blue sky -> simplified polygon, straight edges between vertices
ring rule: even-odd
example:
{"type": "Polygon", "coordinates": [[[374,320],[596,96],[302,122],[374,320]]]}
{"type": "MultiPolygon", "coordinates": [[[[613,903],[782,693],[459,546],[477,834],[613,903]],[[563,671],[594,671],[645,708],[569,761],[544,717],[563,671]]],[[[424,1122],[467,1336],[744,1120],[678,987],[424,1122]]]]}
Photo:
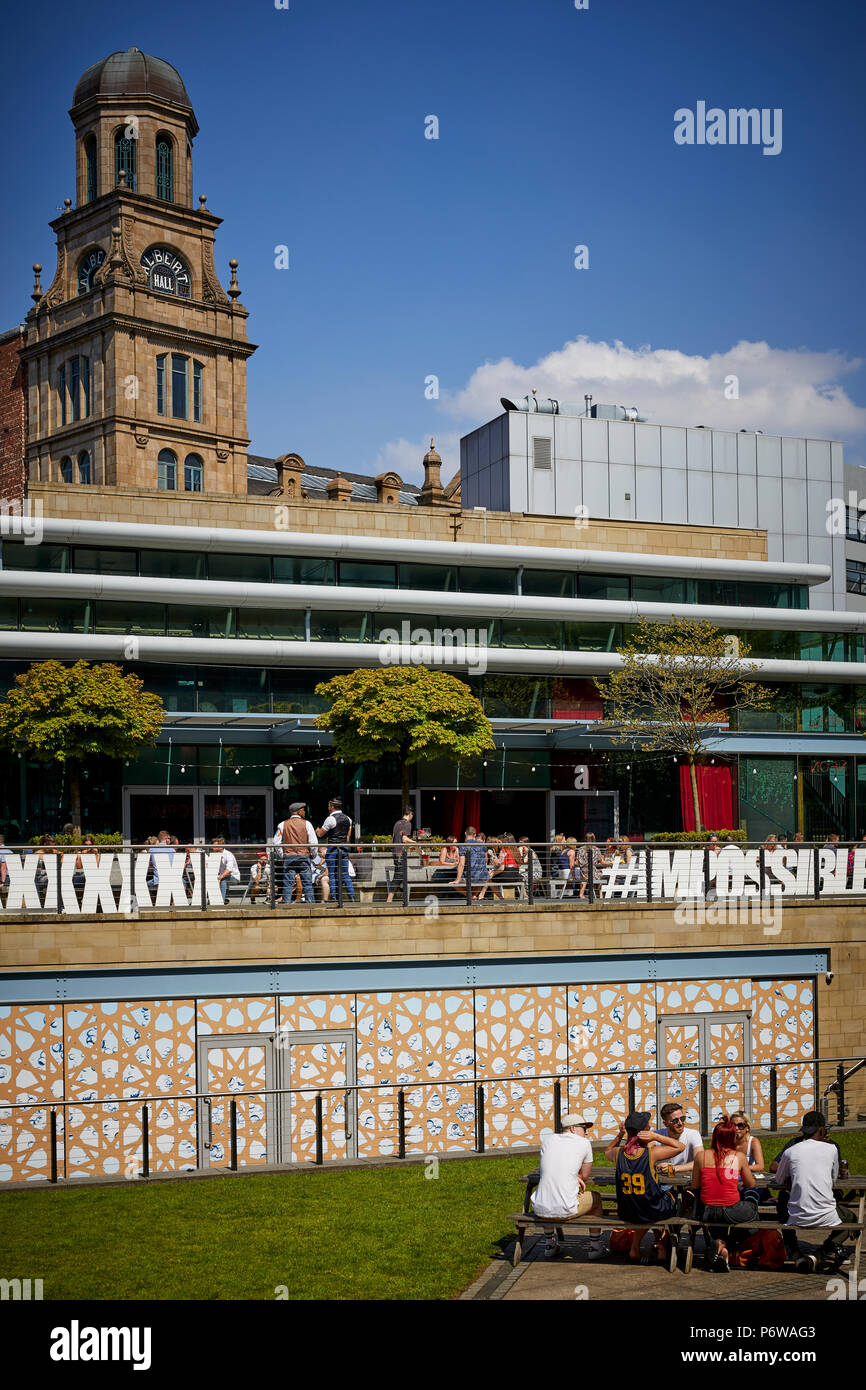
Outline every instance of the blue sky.
{"type": "Polygon", "coordinates": [[[225,282],[234,255],[256,353],[249,366],[249,425],[254,453],[299,452],[312,464],[367,473],[390,465],[417,480],[425,441],[435,434],[447,477],[458,466],[458,436],[494,413],[499,394],[538,393],[636,404],[654,420],[763,428],[844,439],[847,458],[866,459],[863,238],[864,218],[862,62],[866,9],[842,0],[732,0],[716,7],[687,0],[593,0],[580,12],[571,0],[297,0],[281,11],[270,0],[152,3],[135,12],[97,0],[83,10],[52,3],[40,11],[38,44],[26,10],[4,17],[7,231],[0,325],[10,327],[29,309],[32,261],[54,269],[50,220],[73,192],[73,130],[66,114],[79,73],[109,52],[134,45],[174,63],[187,85],[201,129],[195,144],[195,190],[221,218],[216,263],[225,282]],[[707,106],[783,109],[782,152],[768,157],[759,146],[680,146],[674,143],[674,111],[707,106]],[[274,269],[274,247],[289,245],[290,269],[274,269]],[[589,247],[589,269],[575,270],[573,247],[589,247]],[[724,398],[727,374],[739,376],[739,400],[724,398]],[[438,376],[440,399],[425,399],[425,377],[438,376]],[[426,116],[439,119],[439,140],[424,139],[426,116]]]}

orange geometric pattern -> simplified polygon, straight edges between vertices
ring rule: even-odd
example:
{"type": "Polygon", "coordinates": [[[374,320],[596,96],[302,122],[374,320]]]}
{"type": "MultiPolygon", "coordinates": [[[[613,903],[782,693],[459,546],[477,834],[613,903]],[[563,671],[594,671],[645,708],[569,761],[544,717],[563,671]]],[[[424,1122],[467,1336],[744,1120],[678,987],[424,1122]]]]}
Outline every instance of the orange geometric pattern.
{"type": "MultiPolygon", "coordinates": [[[[345,1087],[347,1080],[347,1041],[329,1039],[317,1040],[312,1032],[308,1041],[293,1042],[287,1047],[288,1065],[287,1085],[293,1092],[289,1105],[291,1161],[315,1160],[316,1153],[316,1130],[315,1105],[317,1092],[322,1096],[323,1158],[328,1159],[346,1158],[347,1154],[347,1117],[346,1096],[343,1091],[324,1088],[345,1087]]],[[[349,1096],[349,1124],[352,1120],[352,1102],[349,1096]]]]}
{"type": "Polygon", "coordinates": [[[276,999],[272,996],[247,996],[226,998],[200,999],[197,1003],[197,1031],[199,1035],[234,1033],[274,1033],[277,1019],[276,999]]]}
{"type": "MultiPolygon", "coordinates": [[[[777,1067],[777,1110],[779,1126],[787,1126],[799,1122],[805,1112],[816,1106],[815,1066],[798,1064],[814,1057],[814,999],[813,982],[807,979],[754,981],[752,1028],[753,1062],[760,1063],[776,1058],[792,1064],[777,1067]]],[[[769,1067],[753,1066],[753,1126],[769,1128],[770,1119],[769,1104],[770,1081],[769,1067]]]]}
{"type": "Polygon", "coordinates": [[[579,1111],[596,1126],[595,1137],[613,1134],[628,1111],[628,1073],[634,1072],[636,1105],[641,1109],[648,1109],[655,1105],[655,1077],[649,1074],[655,1066],[655,988],[651,983],[635,982],[571,986],[567,989],[569,1070],[587,1073],[568,1082],[568,1110],[579,1111]]]}
{"type": "Polygon", "coordinates": [[[545,1073],[548,1077],[566,1073],[569,1063],[568,1023],[565,986],[538,986],[530,987],[498,987],[475,991],[477,1068],[478,1078],[490,1078],[486,1091],[487,1142],[491,1148],[538,1144],[543,1129],[553,1127],[553,1080],[528,1080],[545,1073]]]}
{"type": "MultiPolygon", "coordinates": [[[[66,1039],[66,1099],[81,1102],[69,1107],[67,1119],[66,1175],[104,1173],[137,1176],[142,1158],[142,1123],[140,1098],[195,1092],[195,1008],[193,1000],[66,1005],[65,1019],[66,1039]],[[114,1097],[109,1103],[92,1104],[100,1097],[114,1097]]],[[[151,1171],[172,1171],[196,1166],[195,1113],[193,1102],[170,1100],[151,1102],[149,1116],[151,1171]]]]}
{"type": "Polygon", "coordinates": [[[210,1123],[203,1142],[209,1142],[208,1163],[209,1167],[227,1167],[231,1157],[230,1124],[231,1093],[236,1092],[236,1126],[238,1165],[253,1166],[275,1160],[275,1155],[268,1153],[268,1112],[273,1112],[273,1103],[264,1095],[239,1094],[266,1090],[268,1086],[266,1045],[238,1043],[233,1045],[228,1035],[224,1044],[206,1047],[207,1076],[202,1079],[201,1090],[220,1094],[210,1104],[210,1123]]]}
{"type": "MultiPolygon", "coordinates": [[[[34,1102],[63,1099],[63,1005],[47,1005],[17,1005],[0,1007],[0,1182],[5,1182],[48,1177],[50,1168],[49,1143],[50,1105],[21,1111],[3,1107],[34,1102]]],[[[63,1172],[63,1110],[57,1112],[58,1146],[58,1171],[63,1172]]]]}

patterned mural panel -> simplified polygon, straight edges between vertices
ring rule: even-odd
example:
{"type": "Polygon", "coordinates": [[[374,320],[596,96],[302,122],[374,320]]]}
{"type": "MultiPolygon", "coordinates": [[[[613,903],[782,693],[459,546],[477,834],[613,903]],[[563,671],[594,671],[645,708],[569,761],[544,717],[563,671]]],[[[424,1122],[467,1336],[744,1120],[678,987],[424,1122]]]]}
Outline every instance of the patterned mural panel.
{"type": "MultiPolygon", "coordinates": [[[[67,1099],[80,1102],[69,1108],[67,1124],[66,1175],[103,1173],[136,1175],[142,1160],[141,1098],[195,1092],[195,1008],[192,1000],[175,1001],[102,1003],[65,1006],[67,1099]],[[109,1103],[89,1104],[101,1096],[115,1097],[109,1103]]],[[[167,1100],[150,1104],[150,1170],[169,1171],[196,1166],[195,1111],[193,1102],[167,1100]]]]}
{"type": "Polygon", "coordinates": [[[197,1000],[197,1030],[199,1035],[234,1033],[254,1033],[258,1032],[273,1033],[277,1026],[277,1009],[275,997],[270,996],[249,996],[197,1000]]]}
{"type": "Polygon", "coordinates": [[[301,995],[282,995],[278,1001],[278,1020],[280,1029],[289,1032],[316,1030],[355,1029],[355,995],[351,993],[301,995]]]}
{"type": "Polygon", "coordinates": [[[729,1115],[744,1106],[747,1074],[743,1065],[746,1059],[746,1030],[748,1026],[739,1021],[730,1022],[721,1019],[707,1021],[707,1060],[710,1066],[708,1077],[708,1093],[711,1119],[714,1124],[724,1115],[729,1115]]]}
{"type": "MultiPolygon", "coordinates": [[[[799,1122],[803,1113],[816,1106],[816,1082],[814,1065],[793,1065],[798,1060],[808,1060],[814,1056],[814,987],[810,979],[754,981],[752,1029],[753,1062],[759,1063],[772,1059],[780,1059],[793,1064],[777,1067],[777,1112],[780,1128],[799,1122]]],[[[770,1072],[768,1067],[754,1066],[753,1071],[753,1108],[752,1123],[754,1127],[769,1127],[770,1072]]]]}
{"type": "MultiPolygon", "coordinates": [[[[286,1050],[288,1058],[288,1072],[285,1083],[293,1090],[289,1109],[290,1161],[314,1161],[316,1154],[316,1133],[315,1100],[321,1088],[344,1087],[348,1080],[347,1040],[316,1039],[311,1035],[309,1042],[292,1042],[286,1050]]],[[[322,1089],[323,1131],[323,1156],[326,1160],[345,1158],[348,1151],[346,1127],[347,1114],[345,1093],[341,1090],[322,1089]]],[[[349,1101],[351,1121],[351,1097],[349,1101]]]]}
{"type": "MultiPolygon", "coordinates": [[[[440,1152],[473,1148],[474,1144],[473,1087],[433,1085],[441,1076],[453,1083],[473,1080],[475,1060],[472,990],[441,990],[357,995],[358,1081],[393,1081],[404,1088],[408,1151],[440,1152]]],[[[360,1099],[358,1121],[359,1156],[394,1153],[397,1138],[396,1091],[380,1089],[378,1093],[369,1087],[360,1099]]]]}
{"type": "MultiPolygon", "coordinates": [[[[703,1029],[701,1019],[692,1023],[675,1023],[663,1021],[661,1027],[661,1052],[664,1068],[670,1069],[660,1081],[659,1092],[667,1100],[678,1101],[683,1107],[687,1125],[697,1127],[700,1123],[700,1070],[701,1046],[703,1029]]],[[[661,1117],[655,1115],[656,1122],[661,1117]]]]}
{"type": "MultiPolygon", "coordinates": [[[[40,1107],[23,1111],[6,1108],[12,1105],[45,1100],[63,1099],[63,1026],[62,1005],[49,1005],[17,1005],[0,1007],[0,1182],[47,1178],[50,1169],[49,1142],[50,1107],[40,1107]]],[[[58,1171],[62,1173],[63,1149],[63,1111],[58,1110],[58,1171]]]]}
{"type": "Polygon", "coordinates": [[[721,979],[689,981],[670,983],[658,982],[656,986],[656,1002],[658,1015],[698,1012],[709,1013],[746,1010],[751,1007],[752,991],[752,981],[747,979],[721,979]]]}
{"type": "Polygon", "coordinates": [[[553,1081],[505,1080],[562,1074],[568,1070],[568,1051],[566,993],[564,986],[534,986],[529,988],[500,987],[475,992],[477,1068],[478,1079],[489,1078],[491,1082],[486,1088],[486,1111],[489,1146],[496,1148],[539,1143],[543,1130],[553,1127],[553,1081]]]}
{"type": "Polygon", "coordinates": [[[634,1072],[636,1105],[642,1110],[655,1106],[655,1077],[641,1072],[654,1069],[656,1056],[655,993],[653,984],[643,982],[571,986],[567,989],[569,1070],[585,1073],[568,1082],[568,1108],[580,1111],[594,1123],[593,1137],[598,1139],[615,1133],[620,1121],[628,1112],[628,1073],[634,1072]],[[592,1073],[613,1073],[613,1077],[600,1077],[592,1073]]]}
{"type": "MultiPolygon", "coordinates": [[[[224,1044],[208,1046],[205,1051],[207,1074],[201,1078],[201,1090],[220,1095],[210,1103],[210,1123],[206,1130],[204,1142],[209,1142],[208,1163],[209,1167],[228,1167],[231,1156],[230,1123],[231,1093],[263,1092],[275,1084],[268,1074],[267,1059],[272,1053],[270,1041],[261,1045],[238,1043],[233,1046],[228,1036],[224,1044]]],[[[273,1100],[264,1095],[239,1094],[236,1104],[237,1153],[239,1166],[256,1166],[276,1159],[274,1122],[275,1110],[273,1100]]]]}

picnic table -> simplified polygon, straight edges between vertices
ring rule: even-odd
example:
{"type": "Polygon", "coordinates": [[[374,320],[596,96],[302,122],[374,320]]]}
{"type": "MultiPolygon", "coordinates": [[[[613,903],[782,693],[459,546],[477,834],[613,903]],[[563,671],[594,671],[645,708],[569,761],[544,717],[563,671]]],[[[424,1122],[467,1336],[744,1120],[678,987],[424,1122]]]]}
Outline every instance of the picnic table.
{"type": "MultiPolygon", "coordinates": [[[[517,1230],[512,1262],[515,1267],[521,1262],[526,1235],[536,1232],[553,1234],[557,1244],[565,1245],[565,1230],[592,1228],[604,1230],[628,1229],[628,1224],[618,1218],[615,1192],[602,1192],[602,1213],[564,1218],[543,1218],[531,1211],[531,1197],[538,1180],[537,1170],[520,1179],[525,1188],[523,1212],[511,1214],[517,1230]]],[[[670,1230],[671,1238],[667,1267],[671,1273],[678,1268],[680,1239],[686,1235],[683,1257],[683,1272],[689,1274],[693,1265],[697,1232],[702,1229],[707,1240],[705,1225],[697,1216],[684,1214],[682,1199],[691,1186],[691,1173],[666,1172],[662,1164],[657,1174],[662,1185],[671,1188],[677,1201],[676,1213],[667,1219],[652,1223],[654,1227],[670,1230]]],[[[852,1265],[856,1288],[866,1220],[866,1176],[854,1175],[837,1179],[833,1190],[838,1199],[844,1193],[856,1194],[858,1206],[856,1221],[831,1228],[857,1233],[852,1265]]],[[[738,1230],[806,1231],[813,1228],[798,1227],[777,1221],[775,1207],[759,1207],[755,1222],[738,1223],[738,1230]]],[[[616,1170],[611,1167],[593,1168],[588,1188],[614,1187],[616,1170]]],[[[780,1187],[775,1174],[755,1174],[759,1187],[780,1187]]]]}

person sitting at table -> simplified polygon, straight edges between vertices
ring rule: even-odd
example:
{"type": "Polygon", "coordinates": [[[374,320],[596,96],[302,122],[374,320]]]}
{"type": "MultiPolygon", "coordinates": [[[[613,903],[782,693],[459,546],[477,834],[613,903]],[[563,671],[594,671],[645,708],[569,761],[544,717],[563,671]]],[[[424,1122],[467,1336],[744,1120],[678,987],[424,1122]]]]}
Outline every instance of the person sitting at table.
{"type": "Polygon", "coordinates": [[[731,1120],[724,1114],[713,1130],[710,1151],[702,1149],[693,1157],[692,1188],[701,1201],[701,1218],[705,1223],[714,1242],[712,1269],[715,1273],[729,1270],[729,1252],[725,1240],[729,1226],[755,1221],[759,1199],[754,1178],[745,1153],[737,1149],[737,1131],[731,1120]]]}
{"type": "MultiPolygon", "coordinates": [[[[453,885],[455,880],[462,877],[464,862],[463,854],[455,836],[449,835],[445,840],[441,847],[437,866],[431,875],[431,883],[443,885],[448,884],[453,885]]],[[[449,894],[447,889],[443,896],[458,896],[455,894],[449,894]]]]}
{"type": "MultiPolygon", "coordinates": [[[[590,1175],[593,1157],[591,1144],[585,1133],[593,1124],[577,1113],[569,1113],[561,1117],[561,1133],[548,1133],[542,1140],[540,1157],[539,1182],[533,1197],[533,1208],[536,1215],[543,1218],[566,1218],[591,1214],[602,1215],[601,1193],[587,1191],[586,1184],[590,1175]]],[[[590,1230],[590,1254],[597,1254],[599,1249],[600,1228],[590,1230]]],[[[555,1235],[550,1243],[549,1253],[556,1249],[555,1235]]]]}
{"type": "MultiPolygon", "coordinates": [[[[787,1221],[797,1228],[834,1228],[845,1222],[857,1221],[854,1212],[836,1202],[833,1185],[839,1174],[838,1148],[828,1138],[826,1123],[820,1110],[806,1113],[802,1124],[803,1138],[788,1145],[780,1157],[776,1171],[777,1182],[787,1189],[787,1221]]],[[[843,1231],[832,1231],[817,1253],[810,1253],[797,1260],[797,1271],[806,1273],[823,1272],[837,1269],[844,1258],[843,1246],[850,1233],[843,1231]]],[[[795,1233],[786,1231],[783,1235],[789,1254],[799,1253],[795,1233]]]]}
{"type": "MultiPolygon", "coordinates": [[[[823,1113],[819,1111],[811,1111],[804,1114],[800,1131],[789,1139],[769,1165],[768,1171],[772,1174],[776,1174],[783,1156],[793,1146],[802,1142],[804,1138],[813,1137],[818,1128],[826,1124],[823,1113]]],[[[777,1219],[783,1224],[788,1222],[788,1190],[782,1187],[776,1194],[777,1219]]],[[[790,1258],[797,1259],[799,1255],[799,1249],[795,1233],[786,1231],[782,1235],[790,1258]]],[[[836,1154],[838,1164],[841,1164],[841,1152],[838,1145],[828,1137],[825,1142],[831,1144],[836,1154]]]]}
{"type": "MultiPolygon", "coordinates": [[[[683,1152],[684,1146],[679,1140],[661,1135],[649,1129],[650,1112],[631,1112],[621,1124],[617,1134],[605,1152],[605,1157],[615,1164],[615,1182],[618,1214],[621,1220],[631,1227],[633,1232],[629,1260],[649,1264],[650,1256],[641,1257],[641,1241],[644,1234],[657,1222],[675,1214],[676,1204],[672,1192],[663,1190],[656,1177],[655,1163],[666,1161],[683,1152]]],[[[666,1230],[655,1227],[654,1249],[658,1263],[666,1263],[670,1247],[669,1235],[666,1230]]]]}

